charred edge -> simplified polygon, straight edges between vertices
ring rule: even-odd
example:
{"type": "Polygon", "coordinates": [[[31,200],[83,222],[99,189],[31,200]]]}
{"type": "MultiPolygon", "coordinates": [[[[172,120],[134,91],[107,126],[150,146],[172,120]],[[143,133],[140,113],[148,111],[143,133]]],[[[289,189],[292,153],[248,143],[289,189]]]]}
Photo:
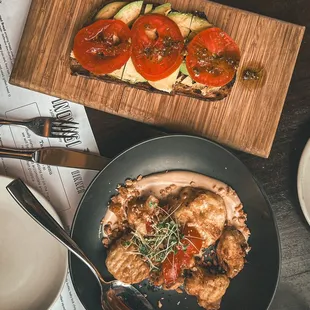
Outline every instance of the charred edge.
{"type": "Polygon", "coordinates": [[[76,76],[81,76],[85,78],[98,80],[106,82],[133,88],[149,92],[161,94],[169,96],[178,95],[184,96],[201,100],[206,101],[217,101],[221,100],[225,98],[229,95],[234,84],[236,80],[236,74],[232,81],[220,89],[210,93],[206,96],[200,93],[196,92],[192,89],[190,87],[177,84],[175,90],[170,93],[165,92],[154,88],[150,85],[146,83],[141,83],[131,84],[125,81],[121,80],[108,76],[97,76],[82,68],[75,59],[70,58],[71,63],[70,67],[71,71],[71,75],[76,76]]]}
{"type": "Polygon", "coordinates": [[[192,11],[191,13],[196,16],[201,18],[205,19],[209,20],[208,19],[205,13],[204,12],[195,10],[196,11],[192,11]]]}
{"type": "Polygon", "coordinates": [[[97,76],[92,74],[86,70],[83,69],[79,66],[73,65],[69,68],[71,68],[71,75],[76,76],[82,76],[83,78],[103,81],[105,82],[141,90],[145,91],[164,95],[169,96],[179,95],[204,101],[212,102],[213,101],[218,101],[223,99],[229,95],[234,82],[231,82],[223,87],[223,88],[219,90],[209,94],[209,98],[205,96],[200,93],[193,92],[189,92],[189,89],[181,89],[177,87],[175,90],[170,93],[165,92],[154,88],[150,85],[146,83],[141,83],[131,84],[125,81],[120,80],[112,77],[106,76],[97,76]]]}

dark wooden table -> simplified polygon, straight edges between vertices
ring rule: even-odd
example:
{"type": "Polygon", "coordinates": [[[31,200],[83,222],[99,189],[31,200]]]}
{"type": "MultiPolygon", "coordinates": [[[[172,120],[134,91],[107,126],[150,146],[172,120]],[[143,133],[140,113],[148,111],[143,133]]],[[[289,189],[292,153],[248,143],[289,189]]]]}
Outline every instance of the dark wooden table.
{"type": "MultiPolygon", "coordinates": [[[[310,137],[310,30],[307,29],[304,38],[276,137],[269,159],[263,159],[240,152],[233,151],[248,167],[264,189],[271,203],[271,207],[275,213],[280,233],[282,252],[282,269],[280,282],[271,310],[303,310],[310,309],[310,228],[303,215],[298,200],[296,185],[298,165],[303,148],[310,137]]],[[[101,154],[108,157],[113,157],[128,147],[139,142],[162,134],[163,129],[159,129],[90,109],[86,110],[95,135],[101,154]]],[[[310,0],[220,0],[219,2],[286,21],[310,27],[310,0]]]]}

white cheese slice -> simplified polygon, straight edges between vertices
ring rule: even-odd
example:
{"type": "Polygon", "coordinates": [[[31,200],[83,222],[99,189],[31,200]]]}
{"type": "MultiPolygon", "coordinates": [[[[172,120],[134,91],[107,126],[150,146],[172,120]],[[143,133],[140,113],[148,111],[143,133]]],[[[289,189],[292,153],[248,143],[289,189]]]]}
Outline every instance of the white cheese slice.
{"type": "Polygon", "coordinates": [[[132,84],[138,83],[141,82],[146,82],[146,78],[145,80],[136,70],[133,63],[131,58],[130,58],[127,63],[122,77],[122,80],[126,81],[132,84]]]}
{"type": "Polygon", "coordinates": [[[206,94],[212,90],[212,91],[216,91],[220,89],[222,87],[210,87],[212,86],[208,87],[208,86],[206,87],[201,90],[202,94],[203,95],[205,96],[206,94]]]}
{"type": "Polygon", "coordinates": [[[183,80],[182,79],[181,84],[183,84],[187,86],[192,88],[193,89],[199,89],[203,95],[205,95],[212,90],[213,91],[219,90],[222,87],[215,87],[207,86],[203,84],[195,82],[190,76],[188,76],[183,80]]]}
{"type": "Polygon", "coordinates": [[[187,86],[192,87],[193,83],[193,80],[188,76],[183,80],[182,79],[181,83],[187,86]]]}
{"type": "MultiPolygon", "coordinates": [[[[120,69],[116,70],[113,72],[109,74],[107,74],[108,76],[118,79],[122,79],[123,73],[126,65],[127,64],[123,65],[120,69]]],[[[73,51],[71,51],[70,56],[72,59],[76,59],[74,54],[73,51]]]]}
{"type": "Polygon", "coordinates": [[[181,83],[194,89],[202,89],[206,87],[207,86],[196,82],[189,76],[188,76],[183,80],[182,79],[181,83]]]}
{"type": "Polygon", "coordinates": [[[171,93],[173,90],[173,88],[177,80],[180,68],[179,68],[169,76],[168,77],[158,81],[152,82],[153,81],[148,81],[149,84],[156,89],[166,92],[171,93]]]}
{"type": "Polygon", "coordinates": [[[116,70],[109,74],[107,74],[108,76],[118,79],[122,79],[122,78],[126,64],[124,65],[119,69],[116,70]]]}

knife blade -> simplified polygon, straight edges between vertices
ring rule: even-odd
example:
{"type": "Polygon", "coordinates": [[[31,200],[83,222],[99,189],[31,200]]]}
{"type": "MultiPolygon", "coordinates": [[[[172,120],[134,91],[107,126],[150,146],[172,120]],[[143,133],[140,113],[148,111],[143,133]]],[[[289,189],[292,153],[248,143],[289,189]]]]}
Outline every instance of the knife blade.
{"type": "Polygon", "coordinates": [[[109,159],[101,156],[85,152],[71,150],[63,148],[57,147],[45,147],[47,148],[33,149],[18,149],[0,148],[0,157],[5,158],[10,158],[31,161],[36,163],[54,166],[95,170],[102,170],[110,161],[109,159]]]}

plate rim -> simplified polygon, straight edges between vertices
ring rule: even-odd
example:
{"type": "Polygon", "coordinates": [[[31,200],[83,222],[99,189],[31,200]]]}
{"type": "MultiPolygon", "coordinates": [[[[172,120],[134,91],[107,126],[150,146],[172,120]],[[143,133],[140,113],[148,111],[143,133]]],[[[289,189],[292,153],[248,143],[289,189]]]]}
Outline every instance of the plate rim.
{"type": "MultiPolygon", "coordinates": [[[[192,135],[180,134],[171,134],[148,139],[141,142],[137,143],[121,152],[117,156],[113,157],[111,161],[99,172],[88,186],[81,199],[75,213],[70,230],[70,235],[72,239],[74,230],[74,229],[79,211],[86,196],[92,186],[97,180],[103,172],[105,170],[117,160],[128,152],[138,147],[148,143],[159,140],[164,139],[183,138],[200,140],[211,144],[217,147],[231,156],[243,166],[250,175],[255,183],[258,187],[266,202],[270,211],[271,216],[273,220],[274,225],[278,242],[278,251],[279,263],[277,273],[277,278],[272,296],[268,305],[265,310],[269,310],[270,306],[271,306],[277,291],[280,282],[282,261],[282,251],[280,235],[275,214],[273,210],[269,199],[263,188],[259,183],[253,174],[245,164],[234,154],[230,150],[224,146],[218,143],[213,141],[206,138],[201,137],[192,135]]],[[[75,281],[73,277],[72,262],[72,256],[75,256],[69,251],[69,269],[74,289],[76,286],[75,281]]],[[[84,307],[87,309],[84,303],[77,293],[77,296],[84,307]]]]}
{"type": "MultiPolygon", "coordinates": [[[[51,202],[39,191],[32,186],[28,184],[26,180],[25,184],[34,195],[36,197],[41,197],[39,198],[47,204],[43,207],[46,208],[46,205],[48,205],[48,209],[50,209],[46,211],[50,213],[49,210],[53,211],[53,214],[50,214],[63,229],[64,225],[56,210],[51,202]]],[[[64,286],[66,282],[67,277],[69,268],[69,258],[68,251],[66,251],[65,260],[64,264],[65,270],[64,274],[62,278],[61,284],[57,293],[48,307],[47,310],[49,310],[55,305],[59,298],[64,288],[64,286]]],[[[1,174],[0,177],[0,181],[1,183],[1,179],[6,180],[8,181],[7,185],[9,184],[17,178],[1,174]]],[[[32,219],[31,220],[37,225],[39,225],[32,219]]],[[[16,203],[14,199],[12,203],[16,203]]],[[[4,188],[4,191],[6,191],[6,188],[4,188]]]]}
{"type": "MultiPolygon", "coordinates": [[[[300,158],[298,169],[297,178],[297,185],[298,199],[303,213],[305,218],[309,225],[310,225],[310,212],[307,208],[307,206],[305,200],[303,199],[303,195],[304,191],[303,190],[304,170],[307,164],[306,158],[309,154],[309,159],[310,157],[310,138],[305,145],[302,154],[300,158]]],[[[310,205],[309,204],[309,209],[310,209],[310,205]]]]}

